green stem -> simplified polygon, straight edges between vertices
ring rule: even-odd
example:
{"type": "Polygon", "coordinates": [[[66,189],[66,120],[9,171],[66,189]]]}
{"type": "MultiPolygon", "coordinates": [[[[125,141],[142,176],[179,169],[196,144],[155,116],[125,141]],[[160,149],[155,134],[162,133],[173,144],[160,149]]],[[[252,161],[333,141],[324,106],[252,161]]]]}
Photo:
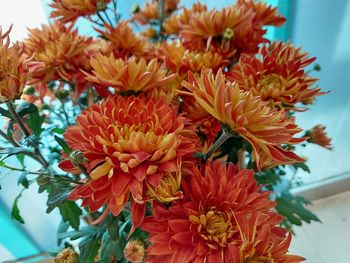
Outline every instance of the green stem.
{"type": "Polygon", "coordinates": [[[68,126],[70,126],[69,117],[66,110],[64,103],[63,99],[62,101],[61,99],[62,110],[66,120],[68,126]]]}
{"type": "Polygon", "coordinates": [[[109,22],[112,27],[113,25],[113,24],[110,19],[107,12],[105,11],[107,10],[103,10],[103,12],[105,15],[105,16],[109,22]]]}
{"type": "Polygon", "coordinates": [[[158,3],[158,10],[159,26],[159,37],[161,37],[162,29],[163,29],[164,15],[164,0],[159,0],[158,3]]]}
{"type": "MultiPolygon", "coordinates": [[[[18,125],[25,135],[26,138],[30,137],[31,134],[20,117],[17,113],[12,102],[6,102],[9,112],[18,125]]],[[[31,143],[35,150],[35,152],[38,157],[39,162],[40,162],[46,169],[49,165],[41,153],[39,147],[36,143],[31,143]]]]}

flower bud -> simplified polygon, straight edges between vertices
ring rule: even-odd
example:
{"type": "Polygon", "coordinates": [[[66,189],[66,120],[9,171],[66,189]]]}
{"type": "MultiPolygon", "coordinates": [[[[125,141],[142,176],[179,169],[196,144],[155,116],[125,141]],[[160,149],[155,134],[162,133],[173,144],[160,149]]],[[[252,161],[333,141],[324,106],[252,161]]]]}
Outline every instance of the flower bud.
{"type": "Polygon", "coordinates": [[[140,7],[136,4],[133,4],[131,8],[131,12],[134,14],[139,12],[140,11],[140,7]]]}
{"type": "Polygon", "coordinates": [[[69,156],[73,164],[76,166],[79,164],[86,162],[87,160],[84,155],[80,150],[76,150],[76,151],[71,152],[69,156]]]}
{"type": "Polygon", "coordinates": [[[66,248],[63,250],[55,257],[54,262],[57,263],[77,263],[77,256],[75,252],[72,248],[66,248]]]}
{"type": "Polygon", "coordinates": [[[132,263],[142,263],[146,253],[144,241],[140,240],[130,240],[126,245],[124,251],[124,255],[126,259],[132,263]]]}
{"type": "Polygon", "coordinates": [[[69,93],[67,90],[61,89],[59,91],[58,89],[55,93],[55,96],[60,100],[64,100],[68,97],[69,93]]]}
{"type": "Polygon", "coordinates": [[[234,31],[230,28],[226,28],[222,33],[223,40],[229,41],[230,40],[234,37],[234,31]]]}

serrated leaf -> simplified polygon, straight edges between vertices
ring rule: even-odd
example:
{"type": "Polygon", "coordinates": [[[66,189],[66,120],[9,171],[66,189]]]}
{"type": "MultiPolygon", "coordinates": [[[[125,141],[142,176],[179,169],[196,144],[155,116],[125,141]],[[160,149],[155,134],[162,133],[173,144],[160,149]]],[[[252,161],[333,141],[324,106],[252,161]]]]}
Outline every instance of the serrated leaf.
{"type": "Polygon", "coordinates": [[[97,256],[100,245],[99,246],[100,237],[99,239],[97,235],[93,235],[95,236],[85,238],[79,245],[80,254],[79,257],[79,262],[83,263],[94,262],[95,262],[95,257],[97,256]]]}
{"type": "Polygon", "coordinates": [[[119,261],[123,258],[123,248],[124,246],[118,241],[112,240],[109,235],[108,232],[105,232],[102,238],[101,249],[101,261],[104,262],[112,262],[113,257],[114,258],[119,261]]]}
{"type": "Polygon", "coordinates": [[[308,204],[311,203],[304,198],[299,196],[294,196],[289,193],[284,193],[276,199],[277,204],[276,208],[277,212],[283,216],[292,224],[301,226],[303,222],[311,223],[309,222],[314,221],[320,222],[319,218],[309,210],[305,208],[304,204],[308,204]]]}
{"type": "Polygon", "coordinates": [[[28,173],[26,172],[24,172],[19,176],[17,184],[19,185],[20,184],[27,189],[28,189],[29,185],[29,182],[27,178],[28,173]]]}
{"type": "Polygon", "coordinates": [[[70,225],[68,225],[70,224],[62,221],[61,221],[59,226],[57,230],[57,245],[60,246],[62,242],[63,238],[60,238],[60,235],[63,233],[67,233],[67,231],[70,225]]]}
{"type": "Polygon", "coordinates": [[[82,211],[76,203],[72,201],[68,201],[68,200],[58,206],[64,222],[68,222],[73,228],[77,230],[79,229],[80,221],[80,216],[82,215],[82,211]]]}
{"type": "Polygon", "coordinates": [[[63,150],[66,154],[70,154],[72,151],[71,149],[63,139],[55,135],[54,137],[57,143],[61,146],[63,150]]]}
{"type": "Polygon", "coordinates": [[[24,220],[20,214],[20,211],[18,207],[18,202],[20,198],[22,195],[23,189],[17,196],[14,201],[11,212],[11,218],[16,220],[22,224],[26,223],[24,221],[24,220]]]}

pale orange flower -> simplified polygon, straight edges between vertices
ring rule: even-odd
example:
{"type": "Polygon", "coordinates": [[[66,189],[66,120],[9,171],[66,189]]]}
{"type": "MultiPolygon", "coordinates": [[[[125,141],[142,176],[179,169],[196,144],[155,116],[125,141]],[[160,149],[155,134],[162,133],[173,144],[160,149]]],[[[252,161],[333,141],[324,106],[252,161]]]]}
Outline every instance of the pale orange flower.
{"type": "Polygon", "coordinates": [[[305,67],[311,64],[316,58],[309,58],[307,53],[302,52],[300,48],[295,48],[289,44],[286,44],[274,42],[269,46],[261,48],[259,53],[259,57],[255,57],[246,55],[242,55],[239,61],[228,74],[229,81],[236,81],[242,90],[250,91],[255,95],[259,95],[263,101],[269,102],[273,106],[290,109],[301,110],[295,104],[300,103],[305,104],[309,104],[313,102],[317,96],[326,94],[328,92],[321,92],[319,87],[313,87],[317,79],[310,77],[305,71],[305,67]]]}
{"type": "Polygon", "coordinates": [[[119,92],[135,92],[133,93],[143,92],[167,86],[176,77],[174,74],[170,75],[167,75],[167,71],[164,65],[159,65],[156,58],[147,63],[142,57],[139,61],[134,57],[132,57],[126,61],[122,59],[116,59],[112,53],[110,56],[105,56],[101,54],[96,55],[92,60],[91,58],[92,74],[85,74],[88,81],[99,84],[106,87],[113,87],[119,92]]]}
{"type": "MultiPolygon", "coordinates": [[[[99,220],[103,219],[110,211],[115,217],[122,211],[128,201],[131,193],[130,208],[132,212],[132,219],[134,228],[140,224],[145,216],[146,202],[150,197],[148,191],[152,188],[154,193],[163,193],[163,191],[156,191],[155,188],[163,186],[162,179],[167,177],[171,173],[177,173],[179,165],[184,165],[182,171],[193,165],[193,157],[197,144],[197,138],[194,128],[183,115],[177,115],[177,109],[161,100],[150,99],[143,96],[137,97],[127,97],[115,96],[108,98],[100,104],[94,104],[77,117],[77,124],[68,128],[64,136],[66,141],[73,151],[81,150],[87,160],[86,170],[89,174],[89,178],[83,181],[84,185],[78,185],[69,196],[69,200],[83,199],[82,206],[86,206],[93,212],[106,205],[105,211],[99,220]]],[[[71,164],[70,167],[66,159],[59,167],[68,171],[74,170],[71,164]]],[[[162,200],[153,195],[151,199],[162,200]]]]}
{"type": "Polygon", "coordinates": [[[329,150],[332,150],[333,148],[332,144],[331,143],[331,138],[328,137],[326,131],[326,127],[322,125],[317,125],[310,130],[306,132],[306,136],[310,136],[309,137],[308,141],[312,143],[316,144],[329,150]]]}
{"type": "Polygon", "coordinates": [[[129,241],[128,241],[124,249],[124,256],[129,262],[134,263],[142,263],[144,258],[145,258],[146,252],[145,246],[145,242],[141,240],[131,240],[129,241]]]}
{"type": "Polygon", "coordinates": [[[132,56],[133,55],[140,57],[147,55],[150,50],[149,43],[135,34],[129,25],[127,21],[120,21],[115,28],[110,26],[111,25],[105,24],[105,30],[100,30],[96,29],[96,31],[100,33],[104,38],[110,41],[113,50],[116,56],[123,58],[132,56]]]}
{"type": "Polygon", "coordinates": [[[43,24],[41,29],[37,28],[28,30],[30,33],[25,42],[26,53],[33,56],[34,60],[45,64],[45,68],[35,73],[38,82],[45,82],[53,80],[58,80],[62,79],[71,82],[84,82],[83,75],[79,69],[86,70],[90,68],[88,53],[86,51],[92,42],[92,39],[87,37],[78,35],[77,30],[73,30],[71,25],[69,28],[61,24],[55,23],[56,24],[44,25],[43,24]]]}
{"type": "Polygon", "coordinates": [[[287,255],[289,242],[282,242],[275,232],[284,232],[282,228],[275,226],[284,219],[276,212],[272,210],[276,203],[268,199],[269,192],[261,190],[254,178],[254,170],[239,170],[232,163],[228,165],[217,160],[213,162],[208,162],[200,169],[193,167],[192,176],[187,176],[183,182],[184,197],[182,201],[174,203],[168,208],[158,205],[152,206],[152,215],[146,218],[141,226],[143,230],[149,233],[149,240],[151,244],[148,248],[146,262],[153,263],[161,262],[166,263],[198,263],[202,262],[219,263],[235,262],[239,263],[272,262],[281,263],[285,262],[294,263],[302,261],[282,261],[296,256],[287,255]],[[253,256],[246,261],[252,254],[258,259],[268,256],[269,261],[253,261],[253,256]],[[246,245],[247,236],[249,241],[253,239],[257,243],[246,245]],[[250,219],[242,224],[241,218],[250,219]],[[272,253],[268,254],[265,248],[269,248],[272,253]],[[271,236],[265,237],[267,231],[271,236]],[[257,239],[262,236],[265,239],[257,239]],[[250,231],[253,227],[255,231],[250,231]]]}
{"type": "Polygon", "coordinates": [[[292,152],[282,147],[281,145],[299,143],[307,138],[294,138],[295,134],[299,133],[301,130],[294,122],[294,118],[288,117],[283,110],[277,111],[264,104],[259,97],[253,96],[252,92],[245,92],[240,90],[237,83],[226,82],[223,74],[220,70],[215,77],[209,69],[203,69],[200,76],[196,77],[190,72],[188,82],[183,82],[183,85],[191,91],[199,104],[208,112],[219,121],[228,126],[233,132],[247,140],[251,144],[253,152],[253,157],[259,170],[263,167],[268,167],[281,164],[285,164],[305,161],[292,152]]]}
{"type": "Polygon", "coordinates": [[[79,17],[90,16],[94,14],[100,10],[105,10],[106,6],[111,0],[54,0],[49,6],[54,9],[53,10],[50,15],[50,17],[58,20],[63,23],[68,23],[70,22],[75,23],[79,17]]]}
{"type": "Polygon", "coordinates": [[[20,97],[27,82],[32,77],[32,72],[38,69],[42,66],[40,63],[31,62],[31,58],[28,58],[25,54],[23,45],[18,42],[10,46],[10,40],[9,35],[11,28],[6,32],[2,34],[2,29],[0,25],[0,103],[12,101],[20,97]]]}
{"type": "MultiPolygon", "coordinates": [[[[151,1],[153,2],[148,3],[143,7],[139,10],[133,14],[132,21],[136,21],[142,25],[148,24],[149,23],[153,20],[155,20],[159,18],[158,14],[159,10],[158,5],[158,1],[156,0],[151,1]]],[[[164,0],[164,16],[166,17],[168,16],[174,11],[178,8],[178,3],[179,5],[180,0],[164,0]]]]}

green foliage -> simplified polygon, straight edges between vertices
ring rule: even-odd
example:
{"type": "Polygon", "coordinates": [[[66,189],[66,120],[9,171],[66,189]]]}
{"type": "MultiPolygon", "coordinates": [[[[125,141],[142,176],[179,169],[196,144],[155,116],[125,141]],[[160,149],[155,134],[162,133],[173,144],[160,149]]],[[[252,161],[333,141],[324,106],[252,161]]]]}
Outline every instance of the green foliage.
{"type": "Polygon", "coordinates": [[[55,135],[54,137],[57,143],[61,146],[63,150],[66,154],[70,154],[72,151],[72,150],[63,139],[55,135]]]}
{"type": "Polygon", "coordinates": [[[76,203],[71,201],[65,200],[67,201],[64,201],[60,204],[58,206],[60,213],[64,222],[68,222],[74,229],[78,230],[80,225],[80,216],[82,215],[82,211],[76,203]]]}
{"type": "Polygon", "coordinates": [[[303,222],[310,223],[313,221],[320,222],[319,218],[304,206],[312,203],[301,196],[295,196],[288,192],[283,193],[278,197],[276,199],[277,204],[276,209],[278,213],[285,217],[283,224],[287,229],[291,228],[292,223],[294,225],[301,226],[303,222]]]}
{"type": "Polygon", "coordinates": [[[17,196],[14,201],[11,212],[11,218],[16,220],[17,221],[22,224],[26,223],[25,222],[21,215],[20,216],[20,211],[18,207],[18,202],[22,195],[24,188],[17,196]]]}
{"type": "Polygon", "coordinates": [[[27,178],[28,172],[23,172],[18,179],[18,185],[21,184],[24,188],[28,189],[29,185],[29,180],[27,178]]]}

